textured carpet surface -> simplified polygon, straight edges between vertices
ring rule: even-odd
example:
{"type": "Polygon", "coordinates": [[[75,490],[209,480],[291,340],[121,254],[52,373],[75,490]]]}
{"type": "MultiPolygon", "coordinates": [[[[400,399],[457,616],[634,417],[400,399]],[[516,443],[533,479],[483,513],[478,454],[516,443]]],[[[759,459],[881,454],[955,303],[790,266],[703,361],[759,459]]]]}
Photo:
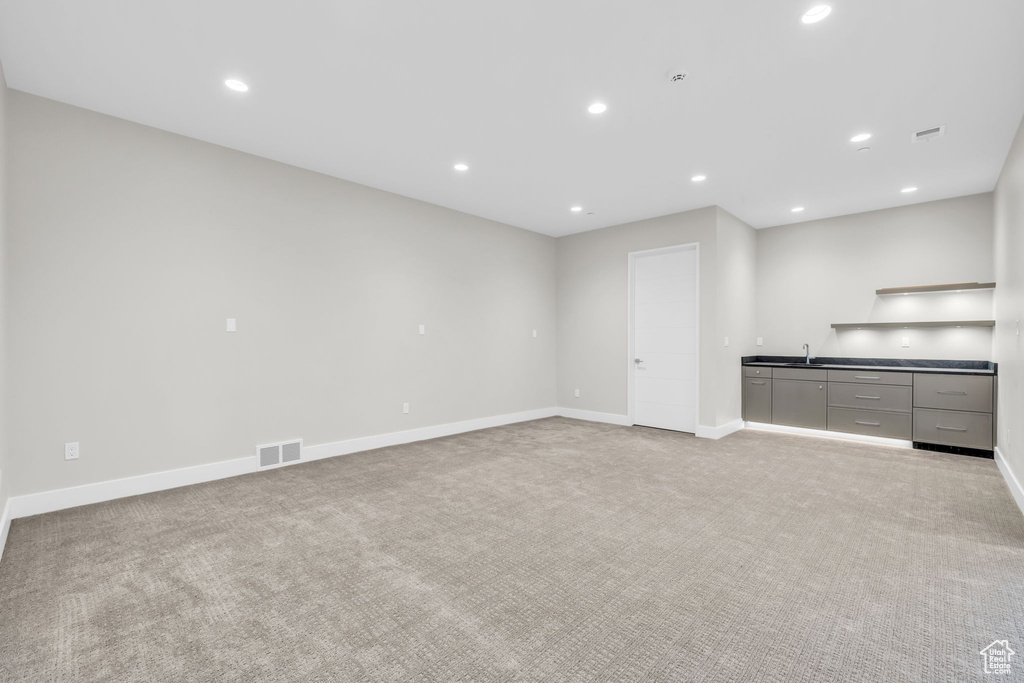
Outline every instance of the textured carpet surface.
{"type": "Polygon", "coordinates": [[[998,638],[1020,653],[1007,680],[1024,680],[1024,521],[993,461],[832,440],[744,431],[715,442],[675,433],[554,418],[347,456],[13,521],[0,570],[0,681],[816,681],[985,681],[980,650],[998,638]]]}

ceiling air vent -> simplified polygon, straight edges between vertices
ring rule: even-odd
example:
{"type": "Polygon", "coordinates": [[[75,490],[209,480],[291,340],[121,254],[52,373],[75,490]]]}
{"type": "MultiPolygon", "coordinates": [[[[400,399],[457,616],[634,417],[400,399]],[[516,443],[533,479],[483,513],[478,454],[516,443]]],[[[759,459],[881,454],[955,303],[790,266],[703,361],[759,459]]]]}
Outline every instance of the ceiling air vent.
{"type": "Polygon", "coordinates": [[[258,467],[262,469],[281,465],[285,465],[301,461],[302,449],[302,439],[291,441],[257,446],[257,459],[258,467]]]}
{"type": "Polygon", "coordinates": [[[945,125],[935,127],[917,131],[912,134],[912,142],[914,143],[922,141],[927,141],[944,136],[945,125]]]}

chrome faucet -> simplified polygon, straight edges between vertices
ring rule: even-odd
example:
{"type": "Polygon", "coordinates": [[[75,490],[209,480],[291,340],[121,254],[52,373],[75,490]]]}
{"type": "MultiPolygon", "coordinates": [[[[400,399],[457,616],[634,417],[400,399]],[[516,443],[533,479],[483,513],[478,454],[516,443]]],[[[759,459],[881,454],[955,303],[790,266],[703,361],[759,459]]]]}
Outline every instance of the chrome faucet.
{"type": "Polygon", "coordinates": [[[811,359],[809,351],[809,344],[806,343],[802,345],[805,352],[805,363],[809,365],[811,359]]]}

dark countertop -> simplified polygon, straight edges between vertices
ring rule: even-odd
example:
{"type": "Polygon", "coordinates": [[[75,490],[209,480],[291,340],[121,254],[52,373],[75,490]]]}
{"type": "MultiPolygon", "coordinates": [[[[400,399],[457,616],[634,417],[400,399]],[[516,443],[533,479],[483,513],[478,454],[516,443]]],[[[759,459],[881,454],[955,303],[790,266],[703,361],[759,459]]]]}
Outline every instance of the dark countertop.
{"type": "MultiPolygon", "coordinates": [[[[817,358],[811,357],[812,365],[806,367],[825,369],[850,370],[870,370],[896,372],[924,372],[942,374],[984,375],[992,376],[997,374],[997,364],[987,361],[859,358],[822,357],[817,358]]],[[[742,365],[759,367],[792,367],[797,363],[804,365],[805,356],[749,356],[742,358],[742,365]]]]}

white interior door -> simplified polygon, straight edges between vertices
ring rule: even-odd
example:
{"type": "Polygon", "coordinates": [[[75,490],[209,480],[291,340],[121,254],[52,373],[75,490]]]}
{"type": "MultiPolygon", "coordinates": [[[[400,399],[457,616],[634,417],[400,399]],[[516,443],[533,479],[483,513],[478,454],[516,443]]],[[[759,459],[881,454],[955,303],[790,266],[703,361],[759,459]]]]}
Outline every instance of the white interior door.
{"type": "Polygon", "coordinates": [[[692,246],[668,252],[634,255],[632,291],[633,387],[633,420],[634,424],[693,433],[697,429],[697,248],[692,246]]]}

